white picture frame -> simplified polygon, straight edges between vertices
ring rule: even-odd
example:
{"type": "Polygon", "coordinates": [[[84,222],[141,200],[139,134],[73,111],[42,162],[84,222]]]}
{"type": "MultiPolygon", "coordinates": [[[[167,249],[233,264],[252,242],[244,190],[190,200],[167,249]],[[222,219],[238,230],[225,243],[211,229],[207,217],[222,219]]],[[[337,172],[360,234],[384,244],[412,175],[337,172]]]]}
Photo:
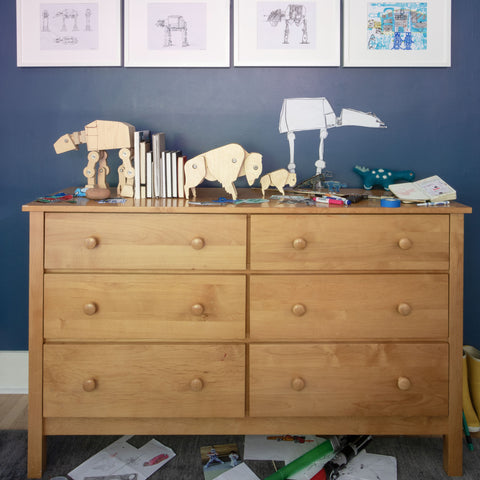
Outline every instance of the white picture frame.
{"type": "Polygon", "coordinates": [[[125,31],[124,66],[130,67],[230,67],[230,0],[125,0],[125,31]]]}
{"type": "Polygon", "coordinates": [[[451,67],[451,0],[388,1],[380,0],[344,0],[344,41],[343,64],[348,67],[451,67]]]}
{"type": "Polygon", "coordinates": [[[289,0],[234,0],[234,66],[340,66],[340,0],[303,0],[294,4],[289,0]]]}
{"type": "Polygon", "coordinates": [[[122,61],[121,52],[121,4],[119,0],[17,0],[17,66],[21,67],[76,66],[120,66],[122,61]]]}

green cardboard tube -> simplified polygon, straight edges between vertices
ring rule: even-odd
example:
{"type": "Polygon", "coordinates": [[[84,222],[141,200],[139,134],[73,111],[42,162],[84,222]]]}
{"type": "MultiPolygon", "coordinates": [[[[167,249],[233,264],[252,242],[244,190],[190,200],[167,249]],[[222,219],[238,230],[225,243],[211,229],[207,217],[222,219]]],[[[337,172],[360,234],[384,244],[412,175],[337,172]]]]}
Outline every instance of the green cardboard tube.
{"type": "Polygon", "coordinates": [[[307,467],[316,461],[325,457],[333,452],[334,448],[331,441],[327,439],[326,441],[310,450],[304,454],[266,478],[265,480],[284,480],[290,478],[288,477],[307,467]]]}

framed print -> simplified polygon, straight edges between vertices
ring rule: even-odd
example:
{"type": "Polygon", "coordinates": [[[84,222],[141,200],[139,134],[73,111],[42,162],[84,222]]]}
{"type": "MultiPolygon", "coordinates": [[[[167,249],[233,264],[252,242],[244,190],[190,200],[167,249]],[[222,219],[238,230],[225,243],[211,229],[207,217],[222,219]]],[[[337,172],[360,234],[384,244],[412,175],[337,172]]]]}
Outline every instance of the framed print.
{"type": "Polygon", "coordinates": [[[340,0],[304,0],[294,3],[289,0],[235,0],[234,25],[234,65],[240,66],[340,66],[340,0]]]}
{"type": "Polygon", "coordinates": [[[125,57],[124,62],[126,67],[230,67],[230,0],[125,0],[125,57]]]}
{"type": "Polygon", "coordinates": [[[17,0],[17,66],[121,66],[121,7],[120,0],[17,0]]]}
{"type": "Polygon", "coordinates": [[[393,0],[344,0],[344,65],[352,67],[362,66],[389,67],[447,67],[451,65],[451,0],[425,0],[415,1],[393,0]]]}

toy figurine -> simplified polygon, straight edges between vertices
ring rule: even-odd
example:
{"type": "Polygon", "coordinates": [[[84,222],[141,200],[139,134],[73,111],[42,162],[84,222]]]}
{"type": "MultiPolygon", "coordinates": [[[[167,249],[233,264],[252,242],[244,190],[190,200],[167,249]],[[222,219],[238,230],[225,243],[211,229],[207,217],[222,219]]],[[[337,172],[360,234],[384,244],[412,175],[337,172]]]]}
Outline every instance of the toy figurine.
{"type": "Polygon", "coordinates": [[[108,156],[106,150],[113,149],[119,149],[119,156],[122,162],[118,170],[119,177],[118,192],[123,197],[133,197],[133,185],[135,173],[131,160],[133,155],[133,138],[135,127],[125,122],[97,120],[85,126],[85,130],[64,135],[55,142],[54,147],[57,154],[72,150],[78,150],[78,144],[87,143],[88,161],[87,167],[82,171],[87,179],[86,189],[93,188],[107,190],[106,177],[110,171],[106,161],[108,156]],[[98,162],[97,180],[95,183],[95,168],[98,162]]]}
{"type": "Polygon", "coordinates": [[[358,165],[353,168],[353,171],[362,177],[365,190],[369,190],[376,186],[380,186],[389,191],[389,185],[398,180],[413,181],[415,176],[414,172],[410,170],[396,171],[391,171],[393,170],[379,168],[371,169],[367,167],[358,165]]]}
{"type": "Polygon", "coordinates": [[[239,144],[229,144],[224,146],[214,149],[188,160],[185,164],[185,183],[184,188],[186,200],[190,199],[189,198],[190,189],[192,189],[193,197],[196,198],[196,186],[200,184],[203,180],[219,181],[225,190],[232,195],[233,200],[237,200],[237,192],[234,183],[238,177],[245,175],[250,186],[262,174],[262,155],[258,153],[248,153],[239,144]]]}
{"type": "Polygon", "coordinates": [[[332,180],[328,180],[323,182],[323,186],[330,192],[332,192],[339,193],[341,188],[347,188],[348,185],[339,181],[332,180]]]}
{"type": "Polygon", "coordinates": [[[283,187],[288,184],[289,186],[294,187],[297,181],[296,174],[288,172],[286,169],[280,169],[269,173],[261,177],[260,182],[262,190],[262,197],[265,198],[265,192],[270,186],[274,186],[283,195],[285,195],[284,189],[283,187]]]}
{"type": "Polygon", "coordinates": [[[323,97],[318,98],[290,98],[284,99],[280,116],[279,127],[280,133],[287,133],[287,137],[290,151],[290,162],[288,165],[288,170],[293,173],[296,167],[294,157],[295,132],[311,130],[319,130],[320,141],[319,148],[319,159],[315,162],[316,170],[316,174],[321,174],[326,165],[324,158],[324,144],[328,134],[328,130],[335,127],[348,126],[357,126],[375,128],[386,128],[385,123],[372,113],[363,112],[348,108],[343,108],[338,118],[327,99],[323,97]]]}

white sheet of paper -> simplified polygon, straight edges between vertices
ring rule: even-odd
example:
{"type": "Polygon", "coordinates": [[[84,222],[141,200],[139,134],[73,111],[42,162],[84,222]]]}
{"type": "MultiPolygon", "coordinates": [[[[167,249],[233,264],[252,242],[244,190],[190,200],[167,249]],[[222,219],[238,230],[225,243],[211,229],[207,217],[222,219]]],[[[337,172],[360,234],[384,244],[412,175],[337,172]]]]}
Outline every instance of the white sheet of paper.
{"type": "Polygon", "coordinates": [[[173,450],[154,439],[151,440],[138,449],[127,442],[133,435],[129,435],[120,438],[84,462],[69,473],[69,476],[74,480],[82,480],[86,477],[93,476],[100,476],[136,473],[138,480],[145,480],[157,470],[170,460],[176,455],[173,450]],[[153,460],[161,454],[168,456],[160,461],[153,460]]]}
{"type": "Polygon", "coordinates": [[[244,463],[242,463],[237,466],[226,472],[216,477],[215,480],[262,480],[244,463]]]}
{"type": "Polygon", "coordinates": [[[397,480],[397,465],[395,457],[368,453],[364,450],[363,450],[348,463],[338,478],[340,480],[397,480]]]}

